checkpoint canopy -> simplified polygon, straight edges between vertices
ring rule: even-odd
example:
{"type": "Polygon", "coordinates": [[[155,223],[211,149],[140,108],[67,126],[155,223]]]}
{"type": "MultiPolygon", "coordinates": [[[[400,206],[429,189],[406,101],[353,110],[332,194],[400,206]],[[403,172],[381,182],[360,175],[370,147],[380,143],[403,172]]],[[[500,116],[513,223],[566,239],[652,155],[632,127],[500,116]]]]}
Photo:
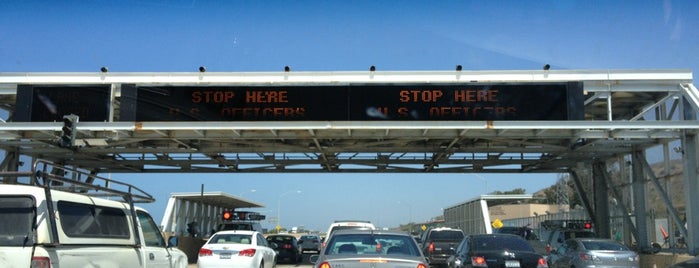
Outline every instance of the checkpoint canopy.
{"type": "Polygon", "coordinates": [[[162,232],[178,234],[186,233],[188,223],[196,222],[200,230],[210,230],[222,222],[221,214],[225,211],[237,211],[243,208],[263,208],[263,204],[222,192],[216,191],[217,192],[189,193],[172,193],[168,201],[161,223],[162,232]]]}

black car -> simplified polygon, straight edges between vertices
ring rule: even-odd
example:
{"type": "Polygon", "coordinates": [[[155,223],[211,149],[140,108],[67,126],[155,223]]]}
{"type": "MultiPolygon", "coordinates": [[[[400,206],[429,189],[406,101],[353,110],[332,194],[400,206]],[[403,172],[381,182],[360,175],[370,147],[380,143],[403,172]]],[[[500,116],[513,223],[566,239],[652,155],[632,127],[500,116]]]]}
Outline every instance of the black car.
{"type": "Polygon", "coordinates": [[[277,253],[277,262],[281,263],[282,262],[290,263],[294,264],[299,263],[303,259],[300,248],[296,237],[292,235],[285,235],[281,234],[279,235],[270,235],[266,237],[267,242],[272,245],[277,245],[274,249],[277,253]]]}
{"type": "Polygon", "coordinates": [[[444,266],[448,257],[454,254],[454,248],[464,239],[464,232],[460,229],[444,227],[440,227],[431,229],[425,232],[421,240],[423,252],[431,267],[444,266]]]}
{"type": "Polygon", "coordinates": [[[536,253],[529,243],[519,235],[505,234],[480,234],[466,236],[458,246],[454,254],[447,259],[447,265],[454,268],[471,267],[511,267],[534,268],[544,268],[549,266],[543,255],[536,253]]]}

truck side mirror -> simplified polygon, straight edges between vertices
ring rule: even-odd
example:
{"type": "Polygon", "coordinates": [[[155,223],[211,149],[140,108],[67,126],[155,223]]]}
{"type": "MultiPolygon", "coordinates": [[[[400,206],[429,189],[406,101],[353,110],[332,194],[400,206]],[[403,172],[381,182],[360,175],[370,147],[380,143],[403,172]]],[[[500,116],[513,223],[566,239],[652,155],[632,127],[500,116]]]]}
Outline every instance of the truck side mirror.
{"type": "Polygon", "coordinates": [[[171,247],[177,247],[178,243],[178,237],[176,236],[172,236],[170,237],[169,237],[168,241],[168,245],[166,246],[171,247]]]}

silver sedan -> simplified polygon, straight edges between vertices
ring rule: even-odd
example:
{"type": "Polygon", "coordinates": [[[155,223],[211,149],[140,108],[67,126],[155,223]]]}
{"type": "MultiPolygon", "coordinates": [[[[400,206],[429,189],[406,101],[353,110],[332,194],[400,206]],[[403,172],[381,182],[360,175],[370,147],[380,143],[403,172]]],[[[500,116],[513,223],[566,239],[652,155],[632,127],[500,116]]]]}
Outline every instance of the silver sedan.
{"type": "Polygon", "coordinates": [[[347,229],[334,232],[330,239],[322,249],[320,255],[311,256],[311,260],[316,268],[331,268],[350,267],[365,268],[375,267],[390,268],[395,267],[428,268],[428,264],[413,237],[407,233],[400,232],[369,230],[347,229]]]}
{"type": "Polygon", "coordinates": [[[638,268],[640,259],[638,254],[619,242],[610,239],[588,238],[576,238],[566,240],[558,249],[553,251],[551,257],[551,267],[623,267],[638,268]]]}

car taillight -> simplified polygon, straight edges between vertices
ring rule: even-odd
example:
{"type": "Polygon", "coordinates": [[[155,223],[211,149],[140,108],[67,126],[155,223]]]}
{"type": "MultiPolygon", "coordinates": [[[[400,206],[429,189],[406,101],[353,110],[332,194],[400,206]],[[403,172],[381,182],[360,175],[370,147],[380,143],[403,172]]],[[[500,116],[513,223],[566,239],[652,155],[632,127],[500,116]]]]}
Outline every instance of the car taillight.
{"type": "Polygon", "coordinates": [[[320,264],[319,267],[320,268],[331,268],[330,264],[328,262],[324,262],[320,264]]]}
{"type": "Polygon", "coordinates": [[[487,264],[485,258],[481,256],[475,256],[471,258],[472,266],[475,267],[487,267],[487,264]]]}
{"type": "Polygon", "coordinates": [[[428,247],[428,251],[431,253],[435,252],[434,251],[434,247],[435,248],[433,241],[432,243],[431,241],[428,247]]]}
{"type": "Polygon", "coordinates": [[[198,255],[201,256],[211,256],[213,255],[213,251],[209,249],[203,248],[201,248],[198,255]]]}
{"type": "Polygon", "coordinates": [[[416,268],[427,268],[427,266],[425,264],[421,263],[419,263],[416,268]]]}
{"type": "Polygon", "coordinates": [[[250,248],[252,249],[247,249],[240,251],[238,255],[240,256],[253,257],[255,255],[256,251],[256,249],[254,249],[250,248]]]}
{"type": "Polygon", "coordinates": [[[593,256],[589,254],[581,253],[579,255],[580,260],[585,261],[591,261],[593,260],[593,256]]]}
{"type": "Polygon", "coordinates": [[[31,266],[29,267],[34,268],[49,268],[51,267],[50,262],[50,258],[48,257],[32,257],[31,266]]]}
{"type": "Polygon", "coordinates": [[[549,267],[547,262],[546,259],[542,258],[539,258],[538,262],[537,263],[537,268],[547,268],[549,267]]]}

